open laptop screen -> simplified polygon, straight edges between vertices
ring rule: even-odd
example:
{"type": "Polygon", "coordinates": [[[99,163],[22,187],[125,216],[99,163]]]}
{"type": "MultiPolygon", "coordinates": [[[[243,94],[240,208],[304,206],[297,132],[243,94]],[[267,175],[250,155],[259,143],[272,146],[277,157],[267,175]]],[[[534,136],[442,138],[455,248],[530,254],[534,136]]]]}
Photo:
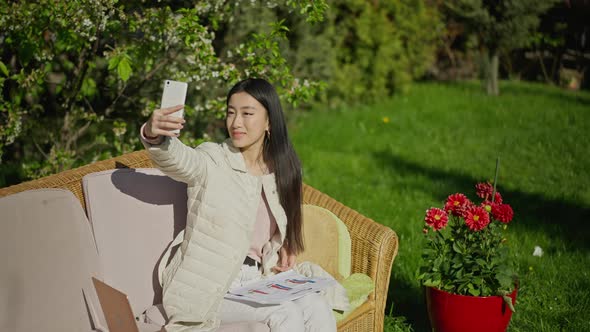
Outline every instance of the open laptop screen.
{"type": "Polygon", "coordinates": [[[101,281],[93,277],[92,280],[104,314],[110,332],[139,332],[129,301],[125,293],[121,292],[101,281]]]}

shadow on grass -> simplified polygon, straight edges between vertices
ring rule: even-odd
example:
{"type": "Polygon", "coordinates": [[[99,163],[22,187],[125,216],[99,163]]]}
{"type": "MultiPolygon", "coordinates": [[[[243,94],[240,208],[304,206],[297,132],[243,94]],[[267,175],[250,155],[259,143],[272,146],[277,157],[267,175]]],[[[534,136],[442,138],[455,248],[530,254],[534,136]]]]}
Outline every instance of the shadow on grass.
{"type": "MultiPolygon", "coordinates": [[[[581,205],[566,201],[550,199],[541,195],[517,191],[502,190],[501,185],[499,189],[505,199],[513,208],[515,212],[514,222],[520,227],[546,233],[550,239],[557,239],[551,243],[562,242],[564,250],[590,250],[590,223],[584,221],[590,220],[590,207],[581,205]]],[[[402,185],[406,188],[416,186],[415,190],[435,195],[442,202],[450,194],[456,192],[463,192],[475,199],[475,192],[474,184],[483,180],[467,175],[426,166],[404,159],[387,151],[374,152],[373,158],[380,164],[385,176],[390,172],[401,178],[414,179],[418,176],[425,177],[430,181],[416,183],[410,180],[402,185]]],[[[387,303],[386,313],[393,307],[392,316],[405,316],[415,331],[430,331],[423,290],[409,283],[395,274],[391,275],[388,297],[393,303],[387,303]]],[[[554,243],[554,248],[547,248],[549,252],[557,250],[554,243]]],[[[581,185],[588,181],[580,181],[581,185]]]]}
{"type": "Polygon", "coordinates": [[[527,98],[533,98],[536,96],[542,95],[561,100],[563,102],[570,103],[574,102],[584,106],[590,106],[590,94],[584,91],[573,91],[556,88],[550,88],[545,85],[538,85],[540,86],[533,85],[515,84],[508,82],[504,89],[504,94],[507,95],[521,96],[527,98]]]}
{"type": "MultiPolygon", "coordinates": [[[[500,183],[499,190],[505,199],[513,208],[515,212],[514,220],[518,225],[545,232],[552,238],[560,237],[569,249],[590,249],[590,223],[586,222],[590,217],[590,207],[563,200],[556,200],[545,197],[539,194],[528,193],[520,191],[503,190],[500,183]]],[[[382,151],[374,153],[374,158],[380,163],[385,171],[389,170],[397,175],[412,177],[418,175],[428,177],[431,181],[431,186],[425,188],[423,183],[416,184],[416,189],[433,194],[442,201],[450,194],[454,192],[462,192],[475,199],[475,184],[484,180],[467,175],[450,172],[408,161],[387,151],[382,151]]],[[[580,186],[589,181],[580,180],[580,186]]],[[[583,177],[587,175],[579,175],[583,177]]]]}
{"type": "Polygon", "coordinates": [[[396,300],[387,303],[385,312],[387,316],[391,312],[393,316],[404,316],[415,332],[431,331],[431,329],[426,308],[426,302],[423,290],[407,282],[407,280],[401,279],[395,274],[391,276],[387,298],[396,300]]]}

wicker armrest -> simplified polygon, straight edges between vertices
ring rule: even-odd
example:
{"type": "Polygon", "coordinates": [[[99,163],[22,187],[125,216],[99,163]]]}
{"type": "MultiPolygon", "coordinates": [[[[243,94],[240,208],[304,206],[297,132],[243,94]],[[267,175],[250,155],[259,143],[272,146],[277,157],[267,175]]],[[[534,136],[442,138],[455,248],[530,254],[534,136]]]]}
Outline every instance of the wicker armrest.
{"type": "Polygon", "coordinates": [[[323,207],[331,211],[345,223],[350,233],[352,244],[352,272],[368,274],[375,282],[375,292],[369,297],[375,301],[375,330],[383,330],[385,305],[387,296],[392,265],[398,250],[398,241],[397,234],[391,229],[368,218],[308,185],[304,185],[303,204],[311,204],[323,207]]]}

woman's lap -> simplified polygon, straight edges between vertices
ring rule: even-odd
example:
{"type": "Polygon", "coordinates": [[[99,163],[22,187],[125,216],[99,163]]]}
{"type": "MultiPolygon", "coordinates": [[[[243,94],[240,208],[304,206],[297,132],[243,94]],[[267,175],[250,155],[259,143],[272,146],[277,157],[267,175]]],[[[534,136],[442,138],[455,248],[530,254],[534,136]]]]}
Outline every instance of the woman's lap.
{"type": "MultiPolygon", "coordinates": [[[[222,322],[258,321],[263,322],[268,324],[272,332],[287,331],[304,331],[308,332],[317,331],[336,331],[336,323],[331,309],[325,300],[318,294],[309,294],[299,299],[278,305],[265,305],[249,302],[242,302],[226,299],[223,300],[219,313],[222,322]]],[[[238,276],[232,284],[232,288],[242,286],[260,279],[261,275],[256,269],[247,266],[242,268],[238,276]]]]}

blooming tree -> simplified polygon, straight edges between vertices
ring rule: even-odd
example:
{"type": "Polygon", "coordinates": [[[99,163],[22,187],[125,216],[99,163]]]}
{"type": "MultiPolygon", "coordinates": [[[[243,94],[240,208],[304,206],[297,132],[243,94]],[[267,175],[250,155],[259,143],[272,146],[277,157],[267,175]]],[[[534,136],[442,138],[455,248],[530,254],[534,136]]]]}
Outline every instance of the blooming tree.
{"type": "Polygon", "coordinates": [[[283,6],[287,12],[297,11],[311,22],[320,21],[327,6],[324,1],[285,0],[281,1],[227,1],[219,0],[199,1],[190,7],[176,1],[134,1],[100,0],[61,1],[41,0],[0,3],[0,90],[0,157],[18,166],[25,177],[34,178],[140,148],[136,128],[159,103],[163,79],[174,79],[188,82],[190,89],[185,109],[189,126],[180,137],[186,144],[197,144],[207,131],[214,132],[210,122],[223,116],[225,94],[230,85],[241,79],[252,76],[263,77],[275,83],[280,97],[292,106],[305,101],[323,87],[320,83],[300,80],[293,75],[279,49],[279,43],[288,31],[283,21],[274,22],[269,33],[250,35],[234,48],[220,55],[222,36],[233,21],[233,14],[238,6],[283,6]]]}

